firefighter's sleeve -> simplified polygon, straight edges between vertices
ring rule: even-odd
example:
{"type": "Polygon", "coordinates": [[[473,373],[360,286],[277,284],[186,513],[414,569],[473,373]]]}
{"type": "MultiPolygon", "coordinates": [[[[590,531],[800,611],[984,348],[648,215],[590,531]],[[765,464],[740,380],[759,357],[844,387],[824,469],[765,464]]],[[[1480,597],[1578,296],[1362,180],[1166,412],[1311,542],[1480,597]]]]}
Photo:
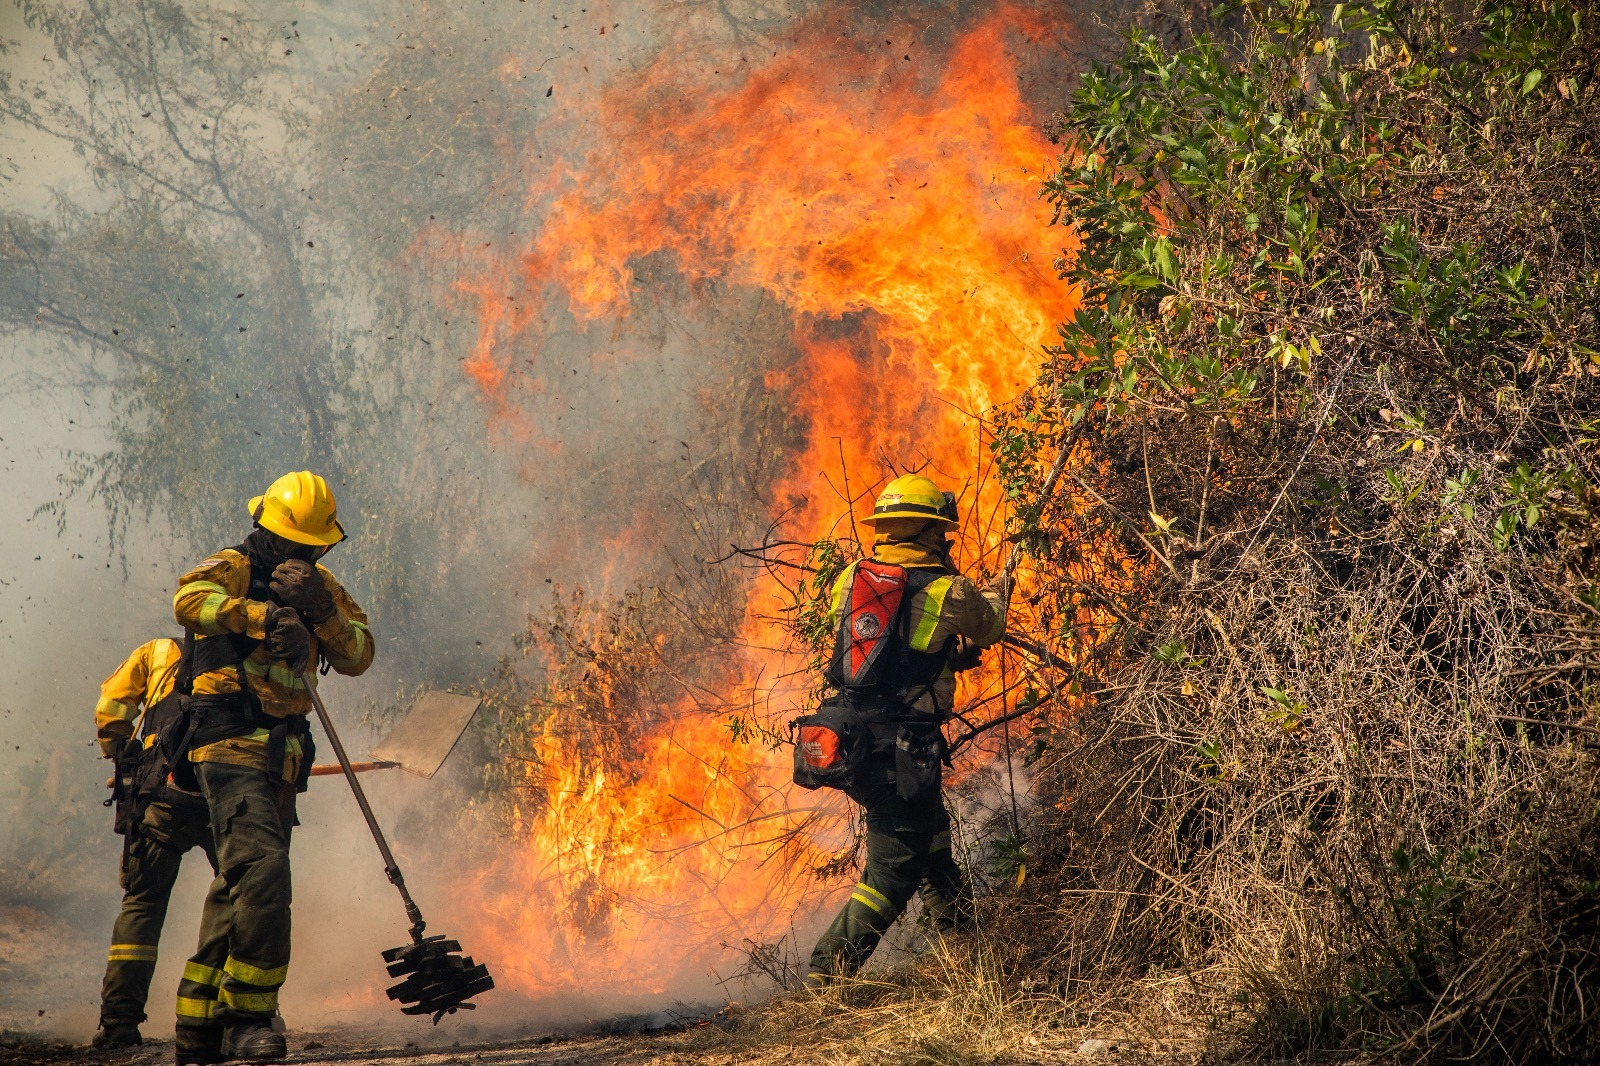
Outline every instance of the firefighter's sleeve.
{"type": "Polygon", "coordinates": [[[328,570],[318,567],[335,605],[334,614],[313,629],[324,655],[334,670],[342,675],[357,676],[365,672],[372,663],[375,649],[366,614],[328,570]]]}
{"type": "Polygon", "coordinates": [[[968,578],[960,576],[953,579],[951,594],[958,633],[979,647],[988,647],[999,642],[1005,634],[1007,606],[1005,598],[999,589],[978,586],[968,578]]]}
{"type": "Polygon", "coordinates": [[[155,641],[150,641],[136,649],[101,686],[100,696],[95,709],[98,742],[103,756],[109,757],[116,742],[131,737],[141,712],[140,705],[146,693],[155,641]]]}
{"type": "Polygon", "coordinates": [[[265,639],[265,624],[269,603],[246,599],[244,593],[248,591],[248,561],[230,550],[208,558],[182,576],[174,600],[174,612],[177,622],[198,635],[205,636],[234,633],[257,639],[265,639]]]}
{"type": "Polygon", "coordinates": [[[912,620],[910,643],[914,651],[938,651],[952,637],[961,636],[979,647],[987,647],[1001,640],[1005,629],[1005,601],[996,590],[982,589],[963,575],[950,575],[933,580],[918,596],[916,612],[912,620]]]}

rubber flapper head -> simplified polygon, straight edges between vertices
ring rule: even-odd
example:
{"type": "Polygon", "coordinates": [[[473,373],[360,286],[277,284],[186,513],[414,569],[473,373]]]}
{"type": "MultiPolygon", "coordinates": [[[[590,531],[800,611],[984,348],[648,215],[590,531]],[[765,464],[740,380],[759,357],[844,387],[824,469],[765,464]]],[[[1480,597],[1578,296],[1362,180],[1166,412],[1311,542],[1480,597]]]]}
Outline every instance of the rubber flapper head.
{"type": "Polygon", "coordinates": [[[387,989],[387,997],[401,1004],[403,1015],[432,1015],[436,1026],[443,1015],[463,1009],[474,1010],[476,1005],[466,1001],[495,987],[486,965],[475,963],[471,956],[462,956],[459,942],[437,935],[416,940],[412,943],[383,951],[383,957],[391,977],[404,977],[402,981],[387,989]]]}

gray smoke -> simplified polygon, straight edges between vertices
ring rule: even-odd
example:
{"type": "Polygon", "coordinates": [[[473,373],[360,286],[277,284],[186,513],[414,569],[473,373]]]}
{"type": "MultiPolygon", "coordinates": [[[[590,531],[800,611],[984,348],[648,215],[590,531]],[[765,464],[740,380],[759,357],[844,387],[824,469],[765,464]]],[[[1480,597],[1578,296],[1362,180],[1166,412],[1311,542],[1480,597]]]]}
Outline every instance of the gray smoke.
{"type": "MultiPolygon", "coordinates": [[[[93,1029],[102,961],[117,903],[118,838],[112,836],[91,714],[99,683],[136,644],[175,631],[169,597],[183,567],[247,531],[243,496],[276,471],[317,464],[315,441],[283,426],[298,414],[284,382],[303,359],[324,360],[369,410],[340,410],[365,436],[338,444],[340,508],[355,537],[327,561],[373,612],[380,658],[364,679],[330,678],[323,689],[354,753],[364,753],[418,685],[444,687],[481,680],[554,586],[614,593],[661,565],[661,557],[605,555],[603,538],[664,501],[692,458],[709,451],[703,393],[724,370],[681,329],[649,313],[616,328],[554,328],[537,372],[501,411],[493,411],[458,368],[474,337],[474,306],[450,290],[451,269],[483,270],[488,253],[441,263],[437,276],[411,279],[420,306],[396,312],[393,292],[375,285],[422,222],[388,215],[427,208],[443,232],[513,235],[538,159],[581,155],[588,100],[613,76],[643,65],[669,39],[720,42],[783,25],[754,7],[691,4],[515,5],[500,13],[441,13],[434,4],[252,4],[247,22],[275,52],[260,86],[288,103],[306,128],[263,125],[254,148],[270,173],[236,175],[262,197],[301,190],[295,262],[326,333],[312,356],[271,340],[247,346],[274,328],[272,307],[254,308],[248,265],[221,255],[213,270],[238,274],[237,326],[181,318],[145,350],[178,355],[184,331],[215,330],[200,354],[232,353],[220,367],[262,391],[217,419],[220,444],[150,405],[129,411],[127,390],[169,391],[125,363],[129,312],[166,298],[190,315],[207,279],[163,278],[171,264],[110,256],[105,278],[72,273],[86,259],[71,250],[151,223],[130,206],[130,180],[12,114],[1,126],[0,224],[8,236],[0,352],[0,760],[0,804],[10,815],[0,839],[0,927],[22,930],[0,940],[0,1028],[85,1039],[93,1029]],[[139,496],[95,496],[95,476],[128,474],[105,456],[147,455],[139,496]],[[198,470],[163,475],[160,448],[192,444],[210,456],[198,470]],[[442,130],[481,168],[428,158],[442,130]],[[645,366],[612,356],[641,337],[658,356],[645,366]],[[125,283],[149,285],[115,303],[105,290],[125,283]],[[62,325],[81,301],[83,331],[62,325]]],[[[325,777],[303,799],[296,839],[295,965],[282,1008],[292,1025],[405,1024],[380,995],[377,952],[404,940],[405,919],[344,785],[325,777]]],[[[477,773],[468,750],[442,781],[426,782],[394,773],[365,778],[437,931],[450,931],[448,850],[429,845],[425,832],[469,793],[477,773]]],[[[49,36],[10,5],[0,7],[0,83],[38,82],[81,111],[89,98],[49,36]]],[[[173,899],[150,1006],[152,1034],[168,1030],[172,995],[209,874],[193,853],[173,899]]],[[[153,196],[158,221],[191,220],[160,240],[206,243],[205,214],[153,196]]],[[[565,1017],[579,1021],[601,1007],[574,1001],[565,1017]]],[[[480,1025],[516,1023],[488,1005],[480,1025]]],[[[162,138],[131,113],[133,137],[162,138]]],[[[197,396],[215,381],[184,379],[197,396]]],[[[208,7],[152,10],[202,16],[208,7]]]]}

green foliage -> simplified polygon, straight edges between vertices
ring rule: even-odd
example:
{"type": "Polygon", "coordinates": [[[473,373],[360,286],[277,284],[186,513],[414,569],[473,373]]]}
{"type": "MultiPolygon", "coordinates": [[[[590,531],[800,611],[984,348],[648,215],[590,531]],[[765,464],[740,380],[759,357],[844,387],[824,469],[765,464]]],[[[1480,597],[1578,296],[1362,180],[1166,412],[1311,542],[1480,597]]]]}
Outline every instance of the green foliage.
{"type": "MultiPolygon", "coordinates": [[[[1310,418],[1320,395],[1331,406],[1352,366],[1403,377],[1420,400],[1404,411],[1379,410],[1397,453],[1419,456],[1465,426],[1516,409],[1569,439],[1553,451],[1507,456],[1496,470],[1479,470],[1502,495],[1491,536],[1504,549],[1536,527],[1555,478],[1570,499],[1589,500],[1596,475],[1589,464],[1567,461],[1583,412],[1570,402],[1600,370],[1594,323],[1600,273],[1584,266],[1583,225],[1552,207],[1565,200],[1593,214],[1593,167],[1559,165],[1592,153],[1594,20],[1586,8],[1528,3],[1486,4],[1466,23],[1418,5],[1383,2],[1333,5],[1274,0],[1240,5],[1252,33],[1242,54],[1208,38],[1173,52],[1137,31],[1121,61],[1089,72],[1059,126],[1072,139],[1062,167],[1045,182],[1058,219],[1072,221],[1080,246],[1062,274],[1083,296],[1033,394],[1004,419],[994,447],[1000,473],[1018,504],[1017,539],[1036,554],[1043,550],[1035,465],[1053,427],[1094,421],[1110,434],[1166,413],[1213,420],[1206,467],[1224,475],[1204,494],[1193,477],[1181,505],[1123,509],[1149,516],[1158,534],[1187,529],[1199,540],[1206,513],[1255,504],[1253,479],[1226,477],[1241,448],[1292,446],[1285,430],[1310,418]],[[1552,260],[1547,246],[1504,238],[1554,223],[1569,233],[1570,250],[1552,260]],[[1497,222],[1467,206],[1504,187],[1518,192],[1485,206],[1497,222]],[[1533,157],[1506,148],[1519,133],[1533,141],[1533,157]]],[[[1334,508],[1344,529],[1409,508],[1426,486],[1397,469],[1385,471],[1376,510],[1348,491],[1334,508]]],[[[1326,508],[1336,500],[1307,491],[1299,499],[1326,508]]],[[[1321,485],[1347,484],[1311,469],[1321,485]]]]}
{"type": "Polygon", "coordinates": [[[1057,623],[1095,695],[1068,737],[1037,730],[1032,758],[1046,802],[1029,835],[1037,854],[1039,910],[1108,945],[1091,966],[1069,951],[1043,961],[1065,984],[1182,968],[1214,999],[1207,1019],[1283,1054],[1369,1046],[1471,1059],[1507,1049],[1527,1063],[1592,1046],[1595,973],[1568,960],[1593,951],[1594,798],[1586,736],[1600,609],[1600,276],[1592,251],[1600,223],[1600,17],[1592,5],[1520,0],[1471,4],[1246,0],[1209,23],[1237,29],[1176,44],[1135,30],[1121,59],[1089,72],[1056,125],[1065,153],[1045,192],[1077,243],[1058,265],[1083,298],[1028,396],[997,416],[995,450],[1039,591],[1029,601],[1057,623]],[[1059,441],[1070,451],[1062,503],[1043,499],[1059,441]]]}
{"type": "MultiPolygon", "coordinates": [[[[1075,423],[1102,409],[1115,418],[1136,406],[1178,403],[1234,418],[1259,410],[1262,384],[1276,368],[1309,377],[1329,338],[1351,339],[1352,324],[1381,315],[1396,329],[1361,328],[1360,339],[1394,360],[1416,358],[1415,347],[1449,348],[1445,377],[1493,386],[1508,379],[1556,324],[1548,296],[1533,291],[1529,260],[1463,242],[1441,251],[1420,240],[1408,215],[1378,221],[1383,235],[1375,256],[1353,257],[1329,239],[1328,217],[1345,233],[1375,198],[1408,186],[1445,197],[1449,157],[1493,152],[1481,114],[1514,121],[1545,101],[1507,97],[1496,84],[1513,62],[1555,68],[1581,62],[1581,41],[1594,32],[1575,10],[1501,5],[1486,7],[1484,22],[1499,43],[1468,53],[1471,61],[1429,66],[1433,54],[1453,53],[1472,31],[1430,32],[1420,55],[1408,43],[1429,17],[1414,5],[1338,4],[1334,26],[1373,34],[1371,50],[1344,36],[1325,36],[1327,12],[1309,3],[1246,4],[1258,36],[1245,62],[1210,40],[1172,54],[1138,33],[1121,63],[1088,74],[1063,125],[1076,135],[1068,163],[1046,183],[1058,217],[1074,220],[1082,245],[1065,277],[1081,287],[1084,307],[1061,330],[1060,361],[1050,378],[1066,418],[1075,423]],[[1437,83],[1438,94],[1420,105],[1402,90],[1437,83]],[[1581,31],[1566,38],[1545,36],[1553,23],[1581,31]]],[[[1548,338],[1563,361],[1582,370],[1587,352],[1570,332],[1548,338]]],[[[1564,83],[1582,91],[1584,75],[1576,67],[1564,83]]]]}
{"type": "Polygon", "coordinates": [[[1475,847],[1464,847],[1452,852],[1441,850],[1412,850],[1402,845],[1393,848],[1376,881],[1383,889],[1377,896],[1352,880],[1336,886],[1334,895],[1347,920],[1371,928],[1386,948],[1380,957],[1345,974],[1347,993],[1327,1005],[1327,1015],[1345,1025],[1359,1025],[1360,1015],[1428,1002],[1441,993],[1443,981],[1463,963],[1463,921],[1473,889],[1482,887],[1475,868],[1482,853],[1475,847]]]}
{"type": "Polygon", "coordinates": [[[1020,884],[1026,878],[1028,865],[1030,861],[1026,841],[1013,832],[991,840],[988,845],[987,872],[992,879],[1020,884]]]}
{"type": "Polygon", "coordinates": [[[1225,763],[1221,743],[1214,739],[1206,739],[1194,743],[1193,752],[1196,757],[1196,768],[1201,778],[1209,780],[1220,780],[1225,772],[1225,763]]]}
{"type": "Polygon", "coordinates": [[[1305,701],[1294,697],[1283,690],[1269,686],[1261,686],[1261,692],[1271,700],[1275,706],[1266,713],[1267,720],[1275,723],[1285,732],[1292,732],[1300,726],[1308,711],[1308,706],[1305,701]]]}
{"type": "Polygon", "coordinates": [[[831,653],[834,637],[834,628],[830,623],[833,587],[846,568],[859,558],[857,542],[824,538],[811,545],[804,564],[808,571],[796,591],[792,605],[787,611],[788,626],[810,658],[809,667],[813,672],[821,670],[831,653]]]}

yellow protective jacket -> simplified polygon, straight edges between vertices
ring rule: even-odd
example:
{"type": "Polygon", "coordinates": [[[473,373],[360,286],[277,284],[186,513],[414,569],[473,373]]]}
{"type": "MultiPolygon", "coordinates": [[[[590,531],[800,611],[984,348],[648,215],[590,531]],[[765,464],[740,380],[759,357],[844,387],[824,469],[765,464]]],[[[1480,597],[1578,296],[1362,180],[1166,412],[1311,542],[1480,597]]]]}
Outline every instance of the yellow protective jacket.
{"type": "MultiPolygon", "coordinates": [[[[941,553],[918,542],[886,541],[881,536],[874,546],[873,560],[912,569],[937,569],[945,573],[912,595],[904,609],[910,611],[911,649],[920,652],[938,651],[953,637],[960,636],[982,648],[996,644],[1005,634],[1006,602],[997,590],[982,588],[950,567],[941,553]]],[[[947,665],[930,688],[910,695],[910,707],[922,715],[948,715],[954,707],[955,674],[947,665]]],[[[845,598],[854,580],[854,563],[841,574],[831,591],[829,622],[837,634],[845,598]]]]}
{"type": "MultiPolygon", "coordinates": [[[[197,646],[205,639],[231,633],[264,640],[268,602],[248,600],[251,566],[243,552],[224,548],[183,575],[173,601],[176,620],[196,635],[197,646]]],[[[328,569],[319,565],[316,569],[332,597],[336,612],[327,620],[311,629],[310,663],[317,664],[319,652],[338,673],[351,676],[363,674],[373,661],[374,646],[366,615],[328,569]]],[[[274,661],[263,643],[243,662],[249,690],[256,695],[265,714],[277,717],[309,714],[313,708],[304,684],[284,663],[274,661]]],[[[223,762],[267,770],[267,731],[263,729],[246,736],[224,740],[195,749],[189,757],[196,762],[223,762]]],[[[240,691],[239,670],[230,665],[196,676],[193,688],[195,695],[225,695],[240,691]]],[[[291,737],[284,768],[285,779],[292,779],[298,771],[300,750],[296,738],[291,737]]],[[[315,684],[315,669],[308,670],[315,684]]]]}
{"type": "Polygon", "coordinates": [[[97,736],[102,754],[109,757],[116,741],[131,738],[142,714],[170,694],[174,685],[181,653],[179,643],[167,638],[157,638],[139,646],[101,686],[100,697],[95,708],[97,736]]]}

